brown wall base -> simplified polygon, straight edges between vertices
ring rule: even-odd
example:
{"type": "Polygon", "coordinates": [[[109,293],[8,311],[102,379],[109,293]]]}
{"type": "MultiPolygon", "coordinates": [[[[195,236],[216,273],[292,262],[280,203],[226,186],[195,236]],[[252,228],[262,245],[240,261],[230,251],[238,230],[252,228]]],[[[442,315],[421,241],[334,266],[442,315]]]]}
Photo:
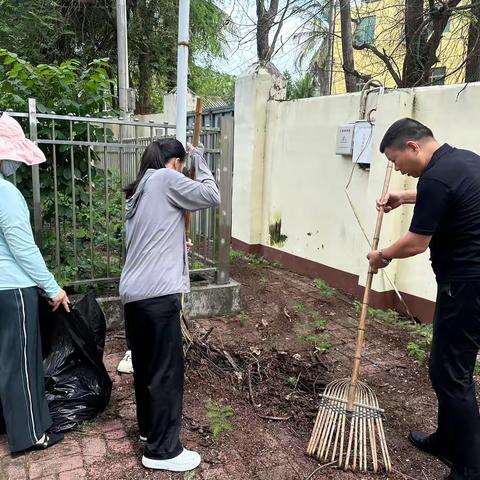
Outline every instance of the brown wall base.
{"type": "MultiPolygon", "coordinates": [[[[280,251],[276,249],[258,244],[251,245],[239,240],[232,238],[232,247],[242,251],[264,257],[269,260],[278,262],[285,268],[292,271],[312,278],[319,277],[323,279],[332,286],[347,292],[359,299],[363,296],[364,287],[358,285],[359,276],[333,268],[295,255],[280,251]]],[[[431,323],[433,318],[434,306],[434,302],[409,294],[401,293],[404,300],[413,316],[414,316],[423,323],[431,323]]],[[[386,309],[391,308],[406,314],[404,305],[400,301],[393,290],[384,292],[371,292],[370,301],[371,307],[386,309]]]]}

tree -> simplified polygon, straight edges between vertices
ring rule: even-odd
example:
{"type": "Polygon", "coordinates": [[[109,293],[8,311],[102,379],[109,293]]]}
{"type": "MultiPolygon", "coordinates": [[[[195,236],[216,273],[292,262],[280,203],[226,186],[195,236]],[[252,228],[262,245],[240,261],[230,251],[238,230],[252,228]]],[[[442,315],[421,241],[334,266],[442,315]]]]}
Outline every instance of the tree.
{"type": "Polygon", "coordinates": [[[64,56],[65,49],[73,49],[75,34],[69,27],[62,15],[61,2],[53,0],[24,0],[20,2],[9,0],[0,0],[0,46],[9,51],[17,53],[21,58],[28,59],[32,64],[49,63],[72,58],[64,56]]]}
{"type": "Polygon", "coordinates": [[[480,81],[480,4],[476,0],[472,0],[470,5],[472,18],[471,18],[468,33],[467,58],[466,65],[465,82],[471,82],[480,81]]]}
{"type": "Polygon", "coordinates": [[[295,36],[301,27],[293,29],[286,38],[282,38],[282,32],[287,22],[296,17],[300,17],[308,6],[315,7],[319,0],[255,0],[255,9],[251,8],[252,3],[247,0],[236,0],[233,5],[233,9],[236,13],[229,22],[235,25],[234,35],[232,36],[231,43],[237,43],[236,51],[242,47],[250,48],[250,44],[255,42],[258,62],[262,63],[271,62],[284,45],[295,36]]]}
{"type": "Polygon", "coordinates": [[[235,82],[235,77],[231,75],[217,72],[213,67],[201,67],[194,65],[190,68],[189,82],[189,86],[191,90],[199,96],[208,98],[209,97],[219,99],[229,104],[234,104],[235,82]]]}
{"type": "Polygon", "coordinates": [[[110,86],[113,82],[108,75],[109,66],[106,59],[97,59],[85,65],[77,60],[68,60],[58,64],[41,64],[37,66],[4,49],[0,49],[0,110],[12,109],[18,111],[28,111],[28,99],[32,97],[37,99],[37,108],[39,112],[46,113],[53,112],[64,115],[71,113],[81,116],[95,114],[107,114],[111,111],[112,101],[110,86]]]}
{"type": "Polygon", "coordinates": [[[460,0],[449,0],[445,6],[436,7],[432,1],[427,12],[424,11],[423,0],[407,0],[405,11],[406,52],[404,64],[402,86],[428,85],[432,66],[437,62],[437,51],[446,25],[451,16],[451,9],[456,7],[460,2],[460,0]]]}
{"type": "MultiPolygon", "coordinates": [[[[49,160],[39,165],[43,224],[43,253],[50,268],[56,269],[59,280],[63,283],[73,280],[77,276],[89,276],[94,269],[100,277],[110,274],[119,274],[122,255],[122,217],[121,184],[118,173],[107,170],[94,148],[39,144],[49,160]],[[107,261],[106,250],[120,260],[114,264],[107,261]],[[58,263],[55,248],[57,240],[60,245],[58,263]],[[105,206],[108,202],[111,206],[106,221],[105,206]],[[95,232],[90,231],[90,220],[95,227],[95,232]],[[93,242],[97,254],[92,257],[93,242]],[[59,236],[56,234],[57,213],[59,236]],[[90,195],[92,199],[92,210],[90,211],[90,195]]],[[[80,116],[91,115],[97,117],[109,114],[112,103],[110,88],[112,81],[108,76],[108,65],[103,58],[85,65],[76,60],[68,60],[58,64],[43,64],[36,66],[0,48],[0,109],[26,111],[29,97],[37,98],[37,110],[42,113],[54,111],[59,114],[73,113],[80,116]]],[[[88,131],[84,122],[39,119],[37,125],[39,137],[59,140],[115,142],[113,131],[91,123],[88,131]]],[[[32,179],[30,170],[23,165],[16,172],[16,183],[26,198],[32,199],[32,179]]],[[[26,132],[29,126],[25,119],[19,119],[26,132]]]]}
{"type": "Polygon", "coordinates": [[[356,90],[357,79],[355,73],[353,50],[352,48],[353,44],[351,16],[350,0],[339,0],[341,21],[341,35],[342,45],[343,67],[345,74],[345,83],[347,92],[352,92],[356,90]]]}
{"type": "MultiPolygon", "coordinates": [[[[115,74],[117,60],[115,0],[25,0],[19,3],[15,0],[0,0],[2,15],[0,19],[0,45],[18,54],[35,64],[55,62],[75,58],[88,62],[100,56],[109,58],[112,70],[110,74],[115,74]]],[[[129,55],[131,76],[130,85],[138,89],[137,113],[150,113],[152,108],[153,85],[165,85],[169,91],[176,83],[176,61],[178,6],[177,0],[127,0],[129,55]]],[[[222,56],[225,43],[224,28],[227,18],[224,12],[211,0],[191,0],[191,65],[197,60],[222,56]]]]}
{"type": "Polygon", "coordinates": [[[293,100],[305,98],[309,98],[315,96],[317,85],[314,77],[310,73],[306,73],[305,75],[294,81],[291,76],[287,71],[283,75],[286,81],[287,85],[287,100],[293,100]]]}
{"type": "MultiPolygon", "coordinates": [[[[257,24],[256,28],[257,32],[257,54],[259,61],[266,62],[271,60],[276,41],[277,33],[272,43],[270,46],[269,37],[270,31],[274,25],[277,14],[278,14],[279,0],[271,0],[268,8],[264,5],[264,0],[256,0],[256,4],[257,24]]],[[[281,25],[279,24],[276,31],[279,32],[281,25]]]]}
{"type": "MultiPolygon", "coordinates": [[[[440,56],[455,58],[457,64],[448,75],[458,74],[466,65],[465,81],[480,80],[480,57],[479,24],[480,12],[476,1],[460,6],[460,0],[448,0],[443,3],[437,3],[432,0],[406,0],[404,5],[390,4],[393,13],[390,18],[385,17],[386,4],[379,3],[376,8],[372,6],[368,11],[368,15],[383,14],[383,29],[367,41],[353,41],[352,48],[372,54],[372,62],[379,62],[391,76],[398,87],[412,87],[432,84],[432,69],[439,60],[440,56]],[[455,31],[450,31],[448,40],[445,36],[445,31],[455,17],[456,26],[455,31]],[[468,45],[464,48],[464,39],[468,37],[468,45]]],[[[353,21],[359,30],[362,22],[360,10],[353,21]]],[[[358,78],[364,77],[367,72],[355,72],[358,78]]]]}
{"type": "Polygon", "coordinates": [[[330,95],[333,76],[333,52],[335,21],[335,0],[327,0],[322,3],[316,3],[314,7],[310,6],[303,13],[302,17],[305,21],[303,26],[301,32],[296,35],[300,49],[300,53],[297,59],[297,65],[300,71],[306,62],[308,65],[308,71],[314,76],[319,87],[319,91],[320,95],[330,95]]]}

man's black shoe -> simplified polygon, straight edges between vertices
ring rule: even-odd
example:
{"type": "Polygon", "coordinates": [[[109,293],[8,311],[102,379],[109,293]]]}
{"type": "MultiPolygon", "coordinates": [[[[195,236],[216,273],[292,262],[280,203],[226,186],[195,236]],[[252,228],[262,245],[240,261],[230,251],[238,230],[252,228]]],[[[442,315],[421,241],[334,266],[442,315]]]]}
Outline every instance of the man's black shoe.
{"type": "Polygon", "coordinates": [[[473,472],[467,468],[466,470],[465,468],[463,473],[455,469],[452,469],[450,473],[445,479],[446,480],[479,480],[480,478],[480,472],[473,472]]]}
{"type": "Polygon", "coordinates": [[[450,468],[452,465],[452,461],[442,452],[440,452],[438,447],[435,443],[434,436],[427,434],[423,432],[410,432],[408,439],[414,446],[420,450],[437,458],[450,468]]]}

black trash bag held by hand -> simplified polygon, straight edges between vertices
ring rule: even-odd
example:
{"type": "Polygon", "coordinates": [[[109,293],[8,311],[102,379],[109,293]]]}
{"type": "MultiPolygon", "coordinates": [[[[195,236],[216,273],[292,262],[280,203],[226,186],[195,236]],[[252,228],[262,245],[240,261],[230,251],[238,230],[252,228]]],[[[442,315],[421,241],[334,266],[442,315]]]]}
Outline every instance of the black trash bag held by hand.
{"type": "Polygon", "coordinates": [[[107,407],[110,397],[112,384],[103,362],[103,353],[105,341],[106,324],[104,315],[93,295],[83,295],[72,299],[71,313],[68,313],[60,306],[55,313],[44,297],[40,301],[40,326],[41,330],[46,396],[53,422],[51,431],[60,432],[72,429],[80,422],[92,419],[107,407]]]}

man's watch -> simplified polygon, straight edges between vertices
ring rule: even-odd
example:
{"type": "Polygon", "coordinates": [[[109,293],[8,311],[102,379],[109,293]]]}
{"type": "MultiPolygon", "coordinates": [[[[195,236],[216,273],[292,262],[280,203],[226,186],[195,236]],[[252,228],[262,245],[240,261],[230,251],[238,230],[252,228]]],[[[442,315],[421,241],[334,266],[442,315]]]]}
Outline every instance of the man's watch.
{"type": "Polygon", "coordinates": [[[384,250],[380,250],[382,249],[378,250],[378,254],[380,258],[384,261],[385,265],[389,265],[392,260],[391,258],[388,258],[384,256],[383,251],[384,250]]]}

